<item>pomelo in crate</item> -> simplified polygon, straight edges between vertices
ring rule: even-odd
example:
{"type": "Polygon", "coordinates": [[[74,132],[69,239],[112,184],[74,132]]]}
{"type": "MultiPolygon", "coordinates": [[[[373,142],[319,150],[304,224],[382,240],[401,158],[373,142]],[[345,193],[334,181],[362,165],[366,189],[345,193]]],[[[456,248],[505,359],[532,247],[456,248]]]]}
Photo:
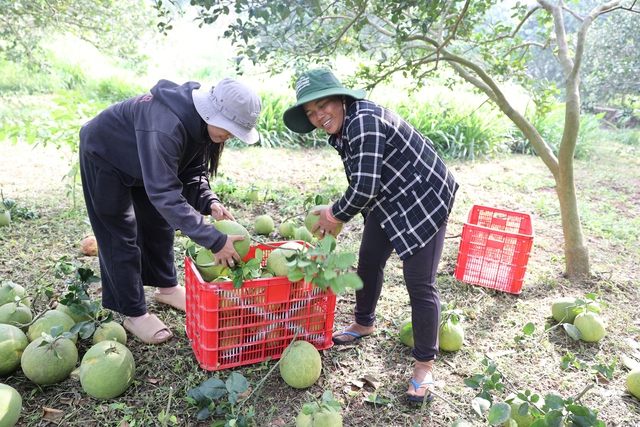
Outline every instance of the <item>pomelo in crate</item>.
{"type": "Polygon", "coordinates": [[[322,363],[320,355],[317,349],[309,342],[297,340],[292,343],[283,353],[279,366],[281,376],[288,385],[294,388],[302,389],[310,387],[317,381],[320,376],[322,368],[322,363]]]}
{"type": "Polygon", "coordinates": [[[288,273],[287,258],[295,254],[295,251],[303,250],[304,246],[300,243],[295,241],[291,241],[286,243],[275,249],[268,255],[266,263],[267,269],[275,276],[286,276],[288,273]]]}
{"type": "Polygon", "coordinates": [[[0,427],[12,427],[16,425],[20,417],[22,409],[22,397],[16,389],[6,384],[0,383],[0,427]]]}

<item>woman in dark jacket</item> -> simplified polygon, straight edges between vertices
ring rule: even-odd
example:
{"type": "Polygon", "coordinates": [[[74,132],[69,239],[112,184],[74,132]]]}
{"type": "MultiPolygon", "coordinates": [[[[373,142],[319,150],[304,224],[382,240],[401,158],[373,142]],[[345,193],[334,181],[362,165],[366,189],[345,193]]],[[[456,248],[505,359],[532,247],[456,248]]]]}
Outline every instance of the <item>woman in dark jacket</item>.
{"type": "Polygon", "coordinates": [[[256,92],[234,79],[225,78],[209,90],[202,90],[199,83],[191,82],[180,85],[162,79],[146,94],[112,105],[83,126],[80,132],[80,162],[83,190],[90,222],[98,244],[103,306],[126,316],[123,326],[145,343],[156,344],[170,339],[173,333],[155,316],[147,313],[144,286],[158,287],[154,299],[185,311],[185,288],[178,285],[173,249],[175,230],[179,230],[197,243],[212,250],[218,263],[231,267],[239,257],[233,246],[233,242],[244,237],[222,235],[204,215],[210,215],[217,220],[234,218],[210,189],[208,177],[216,174],[225,140],[235,137],[251,145],[259,139],[254,128],[261,110],[261,102],[256,92]]]}
{"type": "Polygon", "coordinates": [[[363,288],[356,292],[355,322],[332,335],[335,345],[349,344],[374,332],[375,310],[382,288],[384,266],[394,249],[403,263],[403,275],[411,302],[414,345],[412,353],[416,361],[407,394],[409,400],[420,402],[433,399],[433,364],[437,354],[440,304],[436,286],[436,274],[444,243],[447,220],[452,208],[458,184],[436,151],[431,141],[397,114],[373,102],[364,100],[364,90],[347,90],[327,68],[308,70],[300,75],[296,83],[297,102],[284,113],[284,124],[294,132],[307,133],[317,128],[329,133],[329,142],[341,156],[349,184],[347,190],[339,200],[319,212],[320,219],[312,231],[335,234],[337,225],[348,221],[359,213],[364,214],[365,222],[356,271],[363,281],[363,288]]]}

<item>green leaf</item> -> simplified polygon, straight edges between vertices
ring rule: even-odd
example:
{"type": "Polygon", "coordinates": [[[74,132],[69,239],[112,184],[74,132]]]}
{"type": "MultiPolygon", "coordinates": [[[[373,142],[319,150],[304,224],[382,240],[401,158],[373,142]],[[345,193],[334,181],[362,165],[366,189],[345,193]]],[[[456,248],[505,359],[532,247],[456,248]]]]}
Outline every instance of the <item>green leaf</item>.
{"type": "Polygon", "coordinates": [[[528,322],[523,329],[523,333],[526,335],[531,335],[534,333],[535,329],[535,325],[531,322],[528,322]]]}
{"type": "Polygon", "coordinates": [[[297,282],[303,279],[305,276],[304,272],[300,270],[293,270],[295,271],[290,271],[287,275],[288,280],[292,282],[297,282]]]}
{"type": "Polygon", "coordinates": [[[226,384],[218,378],[209,378],[198,387],[203,396],[207,397],[213,400],[223,397],[227,392],[226,384]]]}
{"type": "Polygon", "coordinates": [[[502,402],[500,402],[493,405],[490,410],[487,417],[490,425],[496,425],[501,424],[507,421],[510,417],[511,409],[509,405],[502,402]]]}
{"type": "Polygon", "coordinates": [[[475,397],[472,401],[472,408],[478,415],[483,416],[489,410],[491,406],[491,402],[485,399],[479,397],[475,397]]]}
{"type": "Polygon", "coordinates": [[[582,338],[582,334],[578,328],[571,324],[565,323],[561,324],[565,330],[570,337],[574,340],[577,341],[581,339],[582,338]]]}
{"type": "Polygon", "coordinates": [[[244,376],[234,371],[228,378],[226,382],[226,388],[229,392],[242,393],[246,392],[249,388],[248,382],[244,376]]]}

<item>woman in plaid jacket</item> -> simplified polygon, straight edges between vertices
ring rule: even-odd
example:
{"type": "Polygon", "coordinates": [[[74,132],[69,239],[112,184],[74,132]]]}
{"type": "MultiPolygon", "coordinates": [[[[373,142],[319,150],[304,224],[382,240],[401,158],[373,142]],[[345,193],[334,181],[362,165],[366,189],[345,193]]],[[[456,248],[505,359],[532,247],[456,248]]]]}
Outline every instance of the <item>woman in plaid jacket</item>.
{"type": "Polygon", "coordinates": [[[396,113],[363,98],[367,94],[362,90],[345,89],[329,69],[319,68],[303,72],[296,81],[297,102],[284,112],[284,124],[296,133],[308,133],[317,128],[329,133],[329,142],[339,153],[343,162],[349,185],[343,196],[320,212],[320,218],[313,231],[335,235],[337,225],[348,221],[359,213],[363,214],[365,222],[359,253],[357,271],[363,282],[363,288],[356,292],[355,322],[332,335],[335,345],[349,344],[374,332],[375,310],[382,288],[384,266],[394,249],[403,263],[403,275],[411,302],[414,345],[412,353],[416,361],[407,394],[409,400],[420,402],[433,400],[433,365],[438,349],[438,334],[440,315],[440,303],[436,287],[436,274],[445,238],[447,220],[452,208],[458,185],[448,168],[436,152],[432,142],[396,113]]]}

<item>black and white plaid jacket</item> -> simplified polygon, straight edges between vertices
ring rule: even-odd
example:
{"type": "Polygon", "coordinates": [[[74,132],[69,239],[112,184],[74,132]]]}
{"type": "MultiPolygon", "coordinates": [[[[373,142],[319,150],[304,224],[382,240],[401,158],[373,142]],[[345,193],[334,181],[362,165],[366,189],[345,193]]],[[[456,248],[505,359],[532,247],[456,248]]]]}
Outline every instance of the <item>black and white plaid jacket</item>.
{"type": "Polygon", "coordinates": [[[332,213],[338,220],[346,222],[361,212],[375,214],[393,244],[398,256],[403,260],[425,246],[447,219],[453,205],[455,193],[459,186],[448,168],[436,152],[432,142],[399,115],[371,101],[359,100],[348,105],[344,124],[340,134],[330,135],[329,142],[341,155],[349,185],[343,197],[332,206],[332,213]]]}

